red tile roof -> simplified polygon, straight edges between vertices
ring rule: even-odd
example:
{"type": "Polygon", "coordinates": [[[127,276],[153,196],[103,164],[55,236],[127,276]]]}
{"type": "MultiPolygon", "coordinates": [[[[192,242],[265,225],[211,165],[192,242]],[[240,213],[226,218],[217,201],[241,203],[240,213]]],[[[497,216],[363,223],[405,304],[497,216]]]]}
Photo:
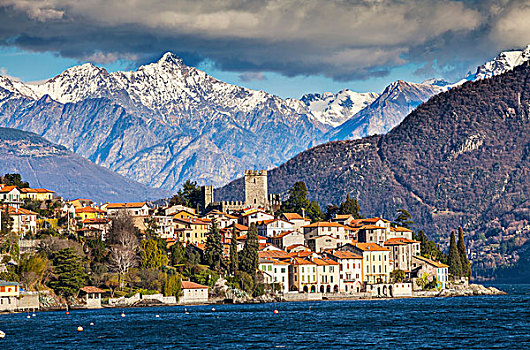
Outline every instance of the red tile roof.
{"type": "Polygon", "coordinates": [[[146,202],[132,202],[130,203],[111,203],[107,204],[107,209],[113,209],[132,208],[140,208],[147,204],[146,202]]]}
{"type": "Polygon", "coordinates": [[[210,287],[189,281],[182,281],[181,287],[183,288],[181,289],[207,289],[210,287]]]}
{"type": "Polygon", "coordinates": [[[359,249],[365,251],[390,251],[386,248],[382,247],[375,243],[354,243],[353,245],[359,249]]]}
{"type": "Polygon", "coordinates": [[[342,259],[362,259],[362,256],[359,255],[352,252],[346,251],[336,251],[332,253],[331,254],[337,258],[342,259]]]}
{"type": "Polygon", "coordinates": [[[92,286],[86,286],[82,288],[79,289],[82,291],[86,293],[104,293],[105,291],[96,287],[92,286]]]}
{"type": "Polygon", "coordinates": [[[345,227],[344,225],[334,222],[330,222],[322,221],[320,222],[316,222],[312,224],[304,226],[302,227],[306,228],[323,227],[345,227]]]}

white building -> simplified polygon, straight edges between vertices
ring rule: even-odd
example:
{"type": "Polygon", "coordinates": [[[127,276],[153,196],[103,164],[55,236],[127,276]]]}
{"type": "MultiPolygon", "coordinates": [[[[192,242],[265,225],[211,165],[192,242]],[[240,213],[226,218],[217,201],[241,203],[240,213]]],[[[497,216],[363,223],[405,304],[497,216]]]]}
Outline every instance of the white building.
{"type": "Polygon", "coordinates": [[[280,285],[281,291],[283,293],[287,293],[289,290],[289,263],[274,259],[260,258],[259,263],[259,269],[262,273],[264,277],[264,283],[269,284],[275,283],[280,285]]]}
{"type": "Polygon", "coordinates": [[[208,286],[201,285],[193,282],[187,281],[182,281],[182,295],[179,300],[179,304],[200,303],[208,303],[208,290],[209,290],[208,286]]]}
{"type": "Polygon", "coordinates": [[[270,220],[260,221],[257,224],[258,235],[269,238],[280,234],[286,232],[294,230],[294,225],[287,221],[280,219],[274,219],[270,220]]]}
{"type": "Polygon", "coordinates": [[[147,202],[134,202],[132,203],[109,203],[102,205],[102,209],[107,211],[107,215],[112,216],[118,213],[123,212],[127,213],[132,216],[149,216],[149,207],[147,202]]]}
{"type": "Polygon", "coordinates": [[[239,223],[248,227],[253,223],[257,223],[256,224],[260,221],[272,220],[274,219],[274,215],[268,213],[260,209],[250,209],[242,214],[239,219],[239,223]]]}
{"type": "Polygon", "coordinates": [[[362,266],[363,258],[361,255],[348,251],[334,251],[326,254],[332,259],[339,263],[339,292],[351,294],[358,293],[362,290],[363,272],[362,266]]]}

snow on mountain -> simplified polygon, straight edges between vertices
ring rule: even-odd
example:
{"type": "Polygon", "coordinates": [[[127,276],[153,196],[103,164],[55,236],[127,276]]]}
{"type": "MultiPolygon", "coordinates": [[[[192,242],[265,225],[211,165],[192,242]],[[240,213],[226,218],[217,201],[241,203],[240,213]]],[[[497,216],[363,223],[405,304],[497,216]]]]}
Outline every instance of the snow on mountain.
{"type": "Polygon", "coordinates": [[[328,132],[324,137],[328,140],[337,140],[354,139],[376,134],[383,134],[389,131],[400,123],[405,117],[409,113],[417,107],[421,103],[426,101],[434,95],[447,90],[447,88],[428,84],[419,84],[407,82],[400,80],[390,84],[369,106],[361,110],[351,118],[341,125],[328,132]]]}
{"type": "Polygon", "coordinates": [[[335,127],[349,119],[358,112],[368,106],[378,97],[378,93],[360,93],[354,92],[348,89],[344,89],[336,93],[326,92],[322,94],[317,93],[304,95],[301,100],[311,113],[313,117],[321,123],[335,127]]]}
{"type": "Polygon", "coordinates": [[[511,70],[515,67],[522,64],[530,59],[530,44],[525,49],[521,50],[506,51],[502,52],[494,59],[485,63],[485,64],[478,67],[476,73],[468,80],[476,80],[490,78],[493,76],[501,74],[509,70],[511,70]]]}
{"type": "Polygon", "coordinates": [[[89,63],[70,68],[50,80],[34,85],[15,83],[3,76],[0,82],[0,125],[31,131],[65,146],[97,163],[145,184],[173,190],[187,179],[201,179],[202,183],[220,185],[240,174],[246,168],[268,168],[279,164],[307,148],[330,127],[315,120],[307,109],[293,110],[290,102],[268,93],[248,89],[220,81],[195,68],[186,66],[176,55],[167,52],[159,61],[139,67],[136,71],[110,73],[89,63]]]}

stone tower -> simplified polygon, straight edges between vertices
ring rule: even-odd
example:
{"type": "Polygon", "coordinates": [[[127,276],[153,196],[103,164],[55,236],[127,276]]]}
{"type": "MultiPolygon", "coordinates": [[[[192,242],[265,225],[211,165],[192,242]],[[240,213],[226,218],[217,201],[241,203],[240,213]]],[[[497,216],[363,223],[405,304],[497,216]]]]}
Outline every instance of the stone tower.
{"type": "Polygon", "coordinates": [[[211,186],[203,186],[201,187],[202,201],[202,211],[204,212],[208,206],[214,202],[214,198],[213,187],[211,186]]]}
{"type": "Polygon", "coordinates": [[[257,206],[267,208],[268,206],[268,193],[267,174],[267,170],[245,170],[245,204],[248,206],[257,206]]]}

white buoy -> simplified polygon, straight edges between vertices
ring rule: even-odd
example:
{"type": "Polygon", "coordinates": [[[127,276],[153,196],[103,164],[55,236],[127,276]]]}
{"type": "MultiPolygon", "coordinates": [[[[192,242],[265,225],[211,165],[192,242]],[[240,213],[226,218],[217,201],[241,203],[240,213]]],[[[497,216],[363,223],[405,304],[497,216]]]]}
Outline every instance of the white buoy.
{"type": "Polygon", "coordinates": [[[154,317],[159,318],[160,316],[158,314],[154,317]]]}
{"type": "Polygon", "coordinates": [[[34,313],[33,312],[32,317],[35,317],[37,315],[34,313]]]}
{"type": "Polygon", "coordinates": [[[121,315],[121,317],[125,317],[125,313],[122,312],[121,315]]]}
{"type": "Polygon", "coordinates": [[[2,331],[0,329],[0,338],[5,338],[6,334],[2,331]]]}
{"type": "Polygon", "coordinates": [[[82,326],[78,326],[77,329],[78,332],[82,332],[84,330],[82,326]]]}
{"type": "Polygon", "coordinates": [[[212,308],[211,311],[214,312],[217,310],[214,308],[212,308]]]}
{"type": "Polygon", "coordinates": [[[29,319],[32,317],[28,314],[27,317],[29,319]]]}
{"type": "Polygon", "coordinates": [[[92,322],[91,321],[90,326],[94,326],[94,323],[92,322]]]}

